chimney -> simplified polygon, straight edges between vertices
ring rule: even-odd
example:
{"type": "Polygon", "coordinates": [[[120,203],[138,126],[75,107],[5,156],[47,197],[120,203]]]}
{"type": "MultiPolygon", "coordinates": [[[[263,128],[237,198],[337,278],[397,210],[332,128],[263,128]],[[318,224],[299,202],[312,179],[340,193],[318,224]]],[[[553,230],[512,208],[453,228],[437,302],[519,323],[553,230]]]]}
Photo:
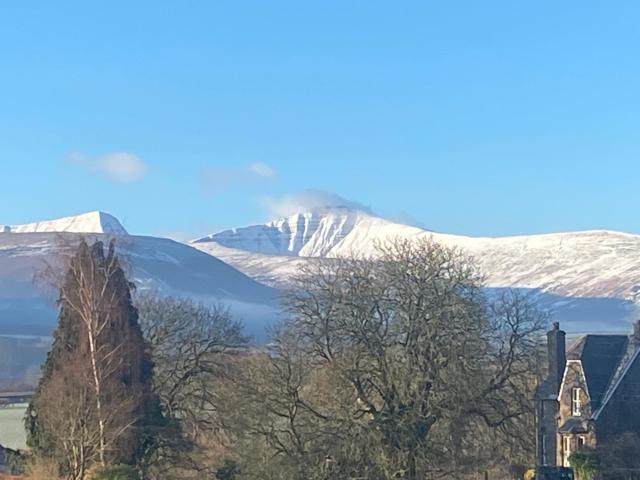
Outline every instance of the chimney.
{"type": "Polygon", "coordinates": [[[563,378],[566,362],[565,332],[560,329],[558,322],[554,322],[551,330],[547,334],[548,360],[548,378],[554,387],[556,393],[558,393],[563,378]]]}

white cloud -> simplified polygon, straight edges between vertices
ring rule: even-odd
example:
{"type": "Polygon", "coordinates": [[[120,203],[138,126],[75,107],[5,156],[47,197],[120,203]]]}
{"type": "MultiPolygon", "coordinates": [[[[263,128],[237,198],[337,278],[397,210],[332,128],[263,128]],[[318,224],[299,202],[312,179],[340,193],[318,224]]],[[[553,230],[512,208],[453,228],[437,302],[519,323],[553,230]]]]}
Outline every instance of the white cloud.
{"type": "Polygon", "coordinates": [[[113,181],[123,183],[130,183],[138,181],[145,177],[149,170],[147,164],[141,159],[135,155],[127,152],[117,152],[109,153],[99,157],[91,157],[78,152],[73,152],[68,156],[69,162],[83,167],[95,174],[103,175],[113,181]]]}
{"type": "Polygon", "coordinates": [[[275,170],[270,166],[261,162],[255,162],[242,167],[226,167],[220,166],[208,167],[201,172],[201,180],[204,187],[209,193],[216,193],[229,188],[235,185],[245,184],[257,181],[271,180],[275,179],[277,175],[275,170]]]}
{"type": "Polygon", "coordinates": [[[257,176],[270,179],[276,177],[276,173],[274,169],[268,165],[264,163],[260,162],[255,162],[250,164],[248,168],[249,172],[250,172],[257,176]]]}
{"type": "Polygon", "coordinates": [[[334,193],[317,190],[307,190],[300,193],[288,195],[278,198],[268,197],[262,198],[262,204],[266,209],[270,218],[276,218],[289,216],[296,213],[306,212],[318,208],[328,208],[345,207],[351,209],[361,210],[367,212],[371,212],[370,208],[360,203],[346,199],[334,193]]]}

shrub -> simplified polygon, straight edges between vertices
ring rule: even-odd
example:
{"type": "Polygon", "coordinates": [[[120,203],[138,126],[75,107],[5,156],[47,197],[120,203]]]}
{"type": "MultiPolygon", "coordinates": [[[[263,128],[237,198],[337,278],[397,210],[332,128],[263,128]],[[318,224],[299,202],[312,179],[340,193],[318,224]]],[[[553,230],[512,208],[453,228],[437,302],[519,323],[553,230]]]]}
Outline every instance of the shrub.
{"type": "Polygon", "coordinates": [[[26,467],[27,478],[30,480],[53,480],[59,478],[58,471],[58,464],[52,460],[40,457],[31,457],[26,467]]]}
{"type": "Polygon", "coordinates": [[[9,473],[16,475],[24,474],[26,471],[27,462],[27,458],[24,452],[22,452],[10,449],[5,449],[5,454],[6,456],[5,461],[8,468],[9,473]]]}
{"type": "Polygon", "coordinates": [[[140,480],[138,473],[132,467],[125,465],[116,465],[114,466],[101,467],[92,472],[90,476],[90,480],[140,480]]]}
{"type": "Polygon", "coordinates": [[[594,480],[599,470],[599,459],[594,452],[586,451],[574,453],[569,457],[569,462],[575,473],[578,480],[594,480]]]}

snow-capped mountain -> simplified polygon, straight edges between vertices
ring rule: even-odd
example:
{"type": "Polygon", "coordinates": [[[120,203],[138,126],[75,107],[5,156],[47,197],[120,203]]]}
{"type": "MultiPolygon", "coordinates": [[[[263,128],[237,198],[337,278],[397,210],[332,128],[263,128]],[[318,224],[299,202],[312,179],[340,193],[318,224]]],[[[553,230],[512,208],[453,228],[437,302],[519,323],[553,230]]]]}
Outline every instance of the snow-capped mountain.
{"type": "Polygon", "coordinates": [[[271,323],[277,316],[276,291],[255,281],[224,262],[187,245],[164,238],[128,235],[116,218],[101,212],[94,212],[78,216],[14,227],[0,230],[0,334],[26,334],[49,335],[56,322],[55,293],[39,278],[46,267],[60,261],[62,253],[82,238],[107,240],[116,237],[119,250],[130,270],[130,276],[139,291],[152,290],[161,294],[191,298],[208,303],[223,303],[230,306],[238,319],[243,320],[251,333],[262,334],[265,325],[271,323]]]}
{"type": "Polygon", "coordinates": [[[50,233],[54,232],[81,233],[94,233],[112,235],[127,235],[127,232],[117,219],[111,215],[100,211],[94,211],[79,215],[21,225],[0,225],[0,232],[9,233],[50,233]]]}
{"type": "Polygon", "coordinates": [[[597,320],[592,316],[597,315],[605,329],[617,322],[624,322],[618,328],[624,328],[640,297],[640,236],[610,231],[594,231],[506,237],[472,237],[437,233],[411,226],[396,223],[361,210],[344,208],[332,209],[323,208],[298,214],[261,225],[229,230],[192,241],[192,245],[225,261],[257,280],[277,287],[286,286],[301,264],[319,257],[331,258],[346,255],[376,255],[376,243],[398,237],[411,239],[430,238],[448,246],[461,248],[473,256],[487,277],[486,285],[491,289],[514,288],[537,292],[553,305],[554,310],[571,316],[576,328],[581,328],[579,315],[584,315],[583,325],[597,320]],[[589,311],[583,311],[579,306],[588,306],[589,311]]]}
{"type": "Polygon", "coordinates": [[[334,248],[348,236],[363,216],[369,216],[363,212],[343,207],[317,209],[293,215],[289,217],[275,220],[262,225],[258,225],[224,231],[195,241],[195,243],[213,241],[226,247],[271,255],[296,256],[308,257],[329,256],[334,248]]]}

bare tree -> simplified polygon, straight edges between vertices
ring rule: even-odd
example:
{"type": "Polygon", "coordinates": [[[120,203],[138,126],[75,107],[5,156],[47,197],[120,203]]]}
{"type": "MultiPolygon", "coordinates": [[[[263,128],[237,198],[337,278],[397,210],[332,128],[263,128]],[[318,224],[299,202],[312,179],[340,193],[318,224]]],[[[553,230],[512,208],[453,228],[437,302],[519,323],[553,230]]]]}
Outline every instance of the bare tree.
{"type": "Polygon", "coordinates": [[[154,364],[154,390],[160,399],[165,416],[169,421],[173,421],[173,428],[166,430],[156,438],[149,455],[148,462],[153,464],[152,468],[165,478],[172,474],[179,474],[182,479],[189,472],[196,475],[210,467],[213,461],[205,454],[211,445],[211,436],[218,426],[219,380],[227,367],[229,357],[245,350],[249,340],[243,335],[241,323],[232,320],[229,310],[221,305],[210,306],[196,303],[188,299],[162,297],[146,294],[138,297],[136,302],[144,335],[149,344],[154,364]]]}
{"type": "Polygon", "coordinates": [[[95,404],[87,369],[77,359],[67,355],[68,368],[63,375],[54,375],[49,382],[42,387],[40,394],[34,404],[35,409],[39,414],[41,425],[46,431],[51,432],[52,441],[56,446],[55,452],[63,462],[63,470],[71,479],[83,479],[90,465],[96,461],[97,451],[95,447],[98,443],[100,434],[96,423],[92,420],[95,416],[95,404]]]}
{"type": "Polygon", "coordinates": [[[529,358],[534,358],[544,317],[527,298],[508,294],[498,299],[487,298],[483,289],[483,278],[471,258],[459,250],[447,248],[428,240],[415,242],[399,240],[379,245],[375,259],[343,258],[316,262],[305,269],[285,300],[290,317],[274,340],[274,347],[263,360],[248,366],[250,372],[238,377],[235,387],[249,404],[242,409],[243,429],[262,438],[273,454],[304,465],[307,477],[314,467],[320,479],[329,466],[347,478],[440,478],[476,469],[486,432],[509,431],[526,413],[531,375],[529,358]],[[329,376],[336,395],[331,398],[319,394],[317,371],[329,376]]]}
{"type": "MultiPolygon", "coordinates": [[[[125,367],[124,363],[133,352],[124,350],[130,347],[125,339],[103,339],[107,335],[114,335],[113,327],[116,322],[121,323],[122,307],[124,303],[130,304],[129,288],[121,288],[117,284],[123,281],[122,271],[113,244],[103,262],[98,262],[95,258],[100,258],[101,252],[96,254],[78,255],[72,259],[67,275],[67,280],[60,289],[60,302],[81,320],[86,337],[91,373],[91,382],[94,392],[96,421],[98,425],[98,454],[100,463],[105,467],[107,450],[112,442],[132,425],[137,419],[121,415],[115,416],[103,405],[109,383],[125,367]],[[124,419],[124,423],[119,425],[113,423],[124,419]]],[[[94,244],[93,250],[102,250],[102,244],[94,244]]],[[[109,391],[110,396],[118,392],[109,391]]]]}
{"type": "Polygon", "coordinates": [[[218,407],[220,423],[223,431],[230,433],[230,439],[235,446],[230,452],[230,458],[241,461],[243,478],[296,479],[306,479],[341,478],[340,473],[332,468],[331,456],[337,444],[353,436],[350,424],[342,421],[347,406],[343,400],[348,397],[345,387],[333,373],[311,362],[288,331],[282,330],[274,334],[274,340],[266,351],[253,351],[235,358],[227,370],[227,382],[223,383],[218,407]]]}

